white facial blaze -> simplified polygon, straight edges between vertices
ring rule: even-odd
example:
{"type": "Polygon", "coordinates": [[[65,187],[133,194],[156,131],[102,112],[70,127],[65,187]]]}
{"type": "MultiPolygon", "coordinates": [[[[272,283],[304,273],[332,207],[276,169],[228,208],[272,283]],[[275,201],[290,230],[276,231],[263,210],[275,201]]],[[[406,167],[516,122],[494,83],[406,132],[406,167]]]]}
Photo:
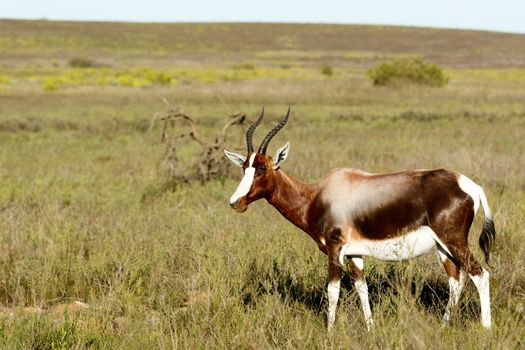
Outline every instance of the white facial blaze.
{"type": "Polygon", "coordinates": [[[253,164],[255,157],[255,152],[249,157],[249,166],[245,169],[245,173],[243,179],[242,179],[233,195],[230,198],[230,204],[236,203],[239,199],[248,194],[249,191],[253,183],[255,172],[255,167],[254,169],[253,164]]]}

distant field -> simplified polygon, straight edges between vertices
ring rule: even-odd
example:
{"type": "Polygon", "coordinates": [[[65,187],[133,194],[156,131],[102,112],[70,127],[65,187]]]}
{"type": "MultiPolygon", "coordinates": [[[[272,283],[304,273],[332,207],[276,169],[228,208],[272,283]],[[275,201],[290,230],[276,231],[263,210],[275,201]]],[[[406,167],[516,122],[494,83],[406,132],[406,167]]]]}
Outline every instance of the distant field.
{"type": "MultiPolygon", "coordinates": [[[[6,348],[367,348],[378,349],[523,348],[525,340],[525,248],[522,229],[525,213],[525,36],[485,32],[371,26],[260,24],[160,24],[90,23],[0,20],[0,279],[0,344],[6,348]],[[289,140],[292,150],[283,170],[307,181],[317,181],[334,167],[353,167],[375,172],[406,169],[444,167],[464,173],[484,187],[495,216],[497,235],[491,274],[494,328],[489,335],[479,326],[479,297],[469,281],[451,326],[441,327],[441,317],[449,294],[444,271],[433,254],[409,263],[365,261],[376,328],[367,334],[358,299],[346,272],[335,333],[328,335],[325,330],[327,261],[312,241],[261,200],[240,216],[230,209],[227,201],[240,179],[240,173],[205,183],[194,181],[177,185],[173,191],[161,191],[166,180],[161,165],[165,148],[160,142],[163,96],[195,118],[204,136],[214,135],[229,115],[245,112],[251,122],[264,105],[267,117],[255,135],[255,143],[291,105],[291,120],[270,145],[269,154],[289,140]],[[451,81],[441,89],[408,84],[375,88],[366,74],[375,63],[397,57],[419,57],[442,66],[451,81]],[[71,63],[73,58],[90,60],[91,67],[76,67],[71,63]],[[74,300],[88,304],[88,309],[73,305],[74,300]],[[330,66],[333,75],[323,74],[323,66],[330,66]]],[[[479,213],[470,237],[472,250],[482,260],[477,244],[482,219],[479,213]]],[[[227,144],[230,149],[244,151],[243,133],[233,130],[227,144]]],[[[196,148],[188,143],[180,146],[181,162],[186,162],[196,148]]]]}
{"type": "Polygon", "coordinates": [[[282,61],[291,61],[307,66],[321,62],[349,66],[369,66],[375,59],[399,55],[418,55],[437,63],[459,67],[525,67],[525,42],[522,35],[486,32],[385,26],[291,24],[158,24],[30,21],[0,20],[0,47],[2,51],[1,61],[16,61],[20,58],[36,61],[50,59],[61,61],[72,57],[90,55],[94,58],[113,60],[125,64],[133,64],[142,60],[158,64],[181,63],[197,65],[255,60],[270,64],[278,64],[282,61]]]}

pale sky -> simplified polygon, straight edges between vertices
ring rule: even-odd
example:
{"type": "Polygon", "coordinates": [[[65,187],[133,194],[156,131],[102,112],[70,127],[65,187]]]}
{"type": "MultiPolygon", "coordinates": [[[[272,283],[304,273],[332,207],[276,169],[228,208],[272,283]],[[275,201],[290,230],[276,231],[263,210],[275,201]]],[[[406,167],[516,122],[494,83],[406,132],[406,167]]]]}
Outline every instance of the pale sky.
{"type": "Polygon", "coordinates": [[[0,0],[0,18],[67,20],[121,21],[142,22],[275,22],[369,24],[402,25],[486,30],[525,33],[525,0],[352,0],[320,0],[316,1],[302,0],[266,0],[262,1],[238,0],[157,0],[139,1],[127,0],[0,0]]]}

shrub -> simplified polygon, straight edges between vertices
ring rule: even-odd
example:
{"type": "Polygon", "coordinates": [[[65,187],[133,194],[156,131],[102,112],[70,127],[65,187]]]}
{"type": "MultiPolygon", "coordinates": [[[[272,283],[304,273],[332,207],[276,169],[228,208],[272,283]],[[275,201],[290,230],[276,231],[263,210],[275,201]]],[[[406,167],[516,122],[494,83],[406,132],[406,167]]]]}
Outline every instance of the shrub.
{"type": "Polygon", "coordinates": [[[166,85],[171,83],[172,79],[172,78],[168,73],[147,68],[146,68],[142,70],[142,74],[146,80],[148,80],[153,84],[157,84],[166,85]]]}
{"type": "Polygon", "coordinates": [[[232,69],[237,70],[253,70],[255,69],[255,65],[250,63],[241,63],[239,64],[232,64],[231,67],[232,69]]]}
{"type": "Polygon", "coordinates": [[[329,65],[325,64],[321,67],[321,73],[326,76],[332,76],[333,74],[333,70],[329,65]]]}
{"type": "Polygon", "coordinates": [[[0,85],[4,84],[8,84],[10,83],[10,79],[9,78],[4,76],[0,76],[0,85]]]}
{"type": "Polygon", "coordinates": [[[45,77],[42,82],[42,86],[45,92],[46,91],[55,91],[59,89],[60,84],[60,80],[54,77],[45,77]]]}
{"type": "Polygon", "coordinates": [[[372,79],[374,85],[387,85],[397,81],[398,82],[408,82],[436,86],[440,86],[444,85],[448,82],[448,78],[439,67],[433,64],[424,63],[422,60],[418,59],[403,58],[390,62],[377,64],[368,72],[368,76],[372,79]]]}
{"type": "Polygon", "coordinates": [[[76,57],[78,58],[73,58],[69,60],[69,66],[73,67],[80,68],[97,67],[98,65],[95,61],[90,59],[84,58],[80,58],[76,57]]]}
{"type": "Polygon", "coordinates": [[[121,86],[134,87],[142,87],[147,86],[152,84],[147,80],[143,78],[136,76],[132,74],[122,74],[118,76],[118,82],[121,86]]]}

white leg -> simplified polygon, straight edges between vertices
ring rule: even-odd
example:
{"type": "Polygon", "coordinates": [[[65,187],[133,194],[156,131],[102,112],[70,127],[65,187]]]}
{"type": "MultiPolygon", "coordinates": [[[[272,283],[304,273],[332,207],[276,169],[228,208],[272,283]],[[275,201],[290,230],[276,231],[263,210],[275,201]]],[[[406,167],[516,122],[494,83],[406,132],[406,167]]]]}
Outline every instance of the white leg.
{"type": "Polygon", "coordinates": [[[328,283],[328,319],[327,323],[329,332],[332,329],[335,322],[335,318],[337,306],[340,290],[340,280],[336,281],[332,281],[328,283]]]}
{"type": "Polygon", "coordinates": [[[359,270],[359,275],[362,277],[357,276],[356,280],[354,281],[354,285],[359,296],[367,327],[369,331],[373,325],[372,315],[371,312],[368,295],[368,289],[366,281],[363,274],[364,267],[364,263],[362,258],[358,257],[353,257],[352,261],[356,266],[359,270]]]}
{"type": "Polygon", "coordinates": [[[452,311],[459,301],[461,293],[466,281],[466,276],[464,272],[460,271],[459,281],[453,277],[449,277],[449,298],[443,318],[443,323],[449,324],[451,316],[452,311]]]}
{"type": "Polygon", "coordinates": [[[484,328],[491,329],[491,320],[490,297],[489,274],[485,269],[482,269],[482,273],[479,275],[470,275],[470,277],[476,286],[478,290],[480,298],[481,308],[481,321],[484,328]]]}
{"type": "MultiPolygon", "coordinates": [[[[459,270],[459,280],[449,275],[448,281],[449,283],[449,298],[443,318],[443,322],[446,324],[450,324],[451,314],[453,309],[458,303],[463,289],[466,281],[466,275],[464,271],[459,270]]],[[[448,259],[446,255],[437,250],[440,261],[444,264],[448,259]]]]}
{"type": "Polygon", "coordinates": [[[359,295],[361,304],[363,311],[368,331],[370,331],[373,324],[372,316],[369,301],[367,284],[365,279],[361,279],[354,282],[355,287],[359,295]]]}

